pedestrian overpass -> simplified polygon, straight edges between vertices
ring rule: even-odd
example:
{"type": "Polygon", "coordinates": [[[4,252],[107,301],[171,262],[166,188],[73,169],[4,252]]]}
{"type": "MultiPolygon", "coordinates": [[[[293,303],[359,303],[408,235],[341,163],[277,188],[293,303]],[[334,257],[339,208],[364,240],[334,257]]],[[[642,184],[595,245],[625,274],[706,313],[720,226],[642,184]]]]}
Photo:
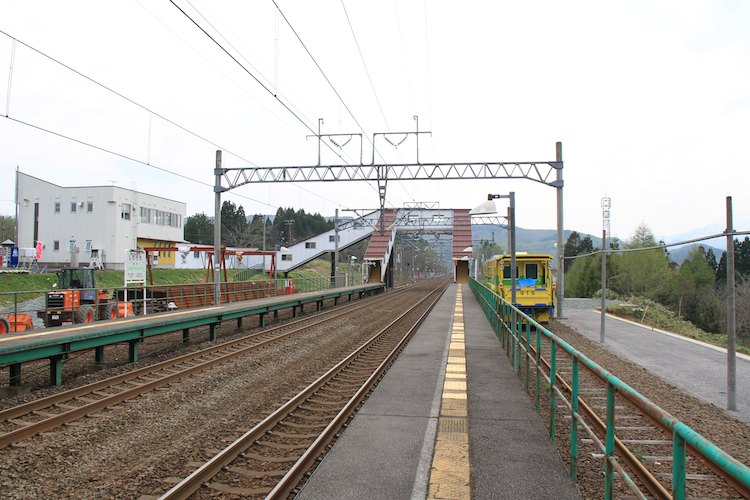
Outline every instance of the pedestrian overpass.
{"type": "Polygon", "coordinates": [[[402,208],[404,209],[384,209],[382,219],[380,210],[375,210],[365,215],[343,223],[336,228],[296,243],[276,252],[277,272],[288,273],[325,254],[334,254],[337,234],[339,252],[369,237],[370,241],[364,255],[364,262],[367,266],[365,276],[368,282],[382,282],[393,287],[393,249],[397,232],[447,232],[452,234],[452,255],[455,281],[465,282],[469,274],[469,264],[471,254],[471,218],[467,209],[402,208]]]}

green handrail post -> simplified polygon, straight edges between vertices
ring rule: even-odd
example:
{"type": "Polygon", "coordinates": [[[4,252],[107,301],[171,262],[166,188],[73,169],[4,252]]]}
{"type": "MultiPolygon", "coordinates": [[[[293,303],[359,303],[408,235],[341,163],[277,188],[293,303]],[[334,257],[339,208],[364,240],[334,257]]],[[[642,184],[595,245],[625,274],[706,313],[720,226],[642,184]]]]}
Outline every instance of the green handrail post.
{"type": "Polygon", "coordinates": [[[536,385],[535,389],[536,399],[535,403],[536,411],[539,415],[541,409],[540,406],[541,375],[541,332],[538,328],[536,331],[536,365],[535,369],[536,373],[536,385]]]}
{"type": "Polygon", "coordinates": [[[577,440],[578,428],[578,424],[577,420],[579,401],[578,403],[579,393],[579,372],[578,359],[574,356],[572,359],[572,381],[571,404],[571,441],[570,445],[571,465],[571,478],[573,482],[576,482],[576,473],[578,454],[578,444],[577,440]]]}
{"type": "Polygon", "coordinates": [[[530,333],[531,325],[527,322],[526,326],[525,339],[525,386],[527,394],[531,393],[530,392],[530,358],[531,354],[530,347],[530,333]]]}
{"type": "Polygon", "coordinates": [[[550,368],[550,438],[554,443],[555,437],[555,429],[556,407],[556,395],[555,391],[556,383],[556,343],[551,341],[550,368]]]}
{"type": "Polygon", "coordinates": [[[514,373],[518,374],[517,373],[516,358],[516,347],[517,325],[517,321],[514,321],[513,327],[513,331],[509,337],[509,345],[508,345],[511,363],[514,373]]]}
{"type": "Polygon", "coordinates": [[[607,411],[606,422],[605,461],[605,500],[611,500],[613,497],[614,475],[614,468],[612,462],[615,443],[615,389],[614,384],[607,382],[607,411]]]}
{"type": "Polygon", "coordinates": [[[673,500],[684,500],[686,497],[686,452],[685,439],[680,436],[676,431],[673,431],[673,464],[672,487],[673,500]]]}
{"type": "Polygon", "coordinates": [[[521,343],[523,328],[523,322],[517,323],[518,329],[515,337],[514,348],[516,352],[516,374],[520,379],[521,371],[521,343]]]}
{"type": "Polygon", "coordinates": [[[508,330],[508,335],[505,336],[505,354],[510,358],[510,344],[512,341],[513,332],[517,331],[516,330],[516,321],[518,321],[518,316],[516,316],[516,310],[511,306],[510,313],[510,327],[508,330]]]}

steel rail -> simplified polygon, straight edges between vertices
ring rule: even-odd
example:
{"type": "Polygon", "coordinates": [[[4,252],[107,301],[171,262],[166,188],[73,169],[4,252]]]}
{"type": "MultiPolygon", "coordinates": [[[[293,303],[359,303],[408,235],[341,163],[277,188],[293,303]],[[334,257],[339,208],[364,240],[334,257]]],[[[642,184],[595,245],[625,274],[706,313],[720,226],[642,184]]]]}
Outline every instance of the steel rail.
{"type": "MultiPolygon", "coordinates": [[[[615,436],[615,447],[618,454],[651,494],[658,498],[671,499],[672,495],[661,483],[630,450],[620,439],[619,437],[615,436]]],[[[596,430],[602,433],[606,433],[607,425],[590,406],[580,396],[578,399],[579,411],[583,413],[593,423],[596,430]]],[[[568,394],[572,394],[572,387],[563,377],[558,370],[556,376],[557,383],[564,387],[568,394]]],[[[540,360],[549,373],[550,365],[546,358],[540,355],[540,360]]],[[[535,354],[537,348],[530,346],[531,351],[535,354]]],[[[544,378],[549,381],[548,377],[544,378]]]]}
{"type": "MultiPolygon", "coordinates": [[[[231,463],[257,440],[281,421],[291,412],[333,378],[355,359],[364,352],[384,334],[431,296],[432,294],[422,299],[387,325],[353,352],[300,392],[241,436],[169,490],[159,497],[159,500],[166,500],[185,499],[194,493],[231,463]]],[[[447,283],[435,290],[445,289],[447,283]]]]}
{"type": "MultiPolygon", "coordinates": [[[[738,492],[744,496],[750,498],[750,468],[743,464],[670,414],[653,403],[582,353],[520,311],[516,311],[518,317],[524,319],[537,328],[541,335],[545,336],[554,345],[558,345],[580,364],[584,365],[591,373],[624,397],[647,417],[657,424],[661,429],[671,434],[674,440],[673,453],[676,446],[687,444],[687,448],[721,478],[725,480],[738,492]]],[[[481,287],[496,296],[498,305],[507,302],[474,280],[469,279],[472,289],[477,293],[476,287],[481,287]]],[[[680,485],[672,484],[677,496],[684,494],[684,484],[680,485]]],[[[489,315],[491,310],[496,316],[498,311],[482,296],[489,309],[484,312],[489,315]]],[[[519,344],[523,343],[518,337],[514,337],[519,344]]],[[[673,498],[669,492],[665,498],[673,498]]],[[[508,334],[512,335],[509,327],[508,334]]]]}
{"type": "Polygon", "coordinates": [[[405,347],[408,342],[441,297],[447,287],[445,284],[431,293],[437,295],[427,309],[418,319],[398,344],[380,364],[375,371],[360,388],[333,420],[324,430],[267,496],[268,499],[279,499],[288,497],[303,478],[305,474],[323,452],[328,444],[333,441],[340,430],[369,392],[405,347]]]}
{"type": "MultiPolygon", "coordinates": [[[[366,307],[374,305],[370,300],[365,304],[355,303],[351,306],[347,306],[344,311],[330,311],[334,313],[321,318],[325,313],[306,318],[216,346],[205,349],[74,389],[0,412],[0,420],[5,421],[69,401],[73,401],[86,395],[128,382],[139,384],[136,386],[125,390],[16,429],[0,434],[0,449],[13,443],[53,429],[69,422],[77,420],[89,414],[134,398],[142,394],[222,363],[239,356],[297,334],[309,328],[341,317],[366,307]],[[216,354],[231,349],[237,349],[230,352],[156,379],[136,383],[135,379],[172,369],[181,364],[216,354]],[[244,347],[240,346],[290,327],[295,328],[265,340],[244,347]],[[305,323],[300,326],[293,326],[299,323],[305,323]]],[[[394,294],[383,294],[381,299],[377,303],[399,296],[409,290],[405,289],[394,294]]]]}
{"type": "MultiPolygon", "coordinates": [[[[621,395],[647,418],[654,423],[657,429],[671,436],[676,431],[670,428],[662,419],[657,416],[661,411],[665,414],[664,419],[672,419],[675,426],[680,426],[693,436],[693,442],[686,440],[690,454],[699,459],[719,477],[723,479],[746,498],[750,498],[750,487],[729,473],[726,468],[714,462],[707,456],[700,452],[701,445],[706,449],[719,450],[716,446],[686,425],[620,381],[624,387],[617,387],[617,392],[621,395]]],[[[660,498],[673,499],[672,494],[668,492],[635,455],[615,435],[615,442],[617,449],[622,455],[625,461],[642,481],[641,471],[645,470],[653,479],[654,485],[658,484],[662,493],[658,495],[650,488],[648,483],[643,482],[650,492],[660,498]]],[[[579,396],[579,408],[583,409],[601,432],[606,432],[606,425],[596,413],[579,396]]],[[[745,467],[741,463],[722,451],[725,456],[724,463],[727,467],[745,467]]],[[[572,388],[562,377],[558,372],[557,377],[563,387],[572,395],[572,388]]],[[[600,380],[607,383],[607,379],[587,366],[588,370],[600,380]]],[[[601,371],[607,374],[609,378],[619,379],[600,367],[601,371]]],[[[579,359],[585,359],[595,363],[579,352],[579,359]]],[[[564,341],[558,338],[559,342],[575,349],[564,341]]],[[[545,367],[549,370],[549,365],[543,357],[545,367]]]]}

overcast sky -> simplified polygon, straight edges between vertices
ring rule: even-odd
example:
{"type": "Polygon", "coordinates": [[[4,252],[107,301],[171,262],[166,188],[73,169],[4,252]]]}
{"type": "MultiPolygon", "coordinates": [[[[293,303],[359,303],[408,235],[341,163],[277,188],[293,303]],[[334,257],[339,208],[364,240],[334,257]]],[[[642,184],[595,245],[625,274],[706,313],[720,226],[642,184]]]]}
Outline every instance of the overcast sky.
{"type": "MultiPolygon", "coordinates": [[[[418,114],[420,130],[433,132],[419,140],[421,162],[554,161],[556,140],[563,142],[566,229],[601,234],[601,197],[612,197],[611,232],[626,240],[643,221],[668,242],[689,234],[705,234],[725,228],[725,196],[734,196],[735,227],[750,230],[750,1],[603,2],[407,1],[276,0],[281,11],[325,74],[325,78],[271,0],[239,1],[173,0],[248,69],[252,76],[224,53],[168,0],[72,1],[0,1],[0,29],[16,39],[0,34],[0,213],[13,214],[15,166],[29,174],[63,186],[112,184],[186,202],[189,213],[213,213],[213,171],[216,143],[224,150],[224,167],[314,165],[317,161],[317,141],[307,137],[323,117],[322,133],[412,131],[418,114]],[[203,182],[202,184],[61,138],[4,117],[14,118],[203,182]],[[179,128],[49,60],[20,42],[39,50],[188,130],[179,128]]],[[[474,208],[490,193],[516,192],[518,225],[529,228],[555,228],[555,189],[528,181],[459,181],[389,182],[387,204],[396,208],[412,201],[438,201],[441,208],[474,208]]],[[[377,208],[377,187],[363,182],[288,185],[252,184],[224,195],[249,213],[274,213],[280,205],[330,215],[337,208],[377,208]]],[[[396,149],[378,137],[378,161],[414,163],[415,140],[408,139],[396,149]]],[[[331,145],[348,163],[359,163],[359,141],[355,137],[344,149],[331,145]]],[[[343,163],[330,150],[323,148],[322,163],[343,163]]],[[[371,160],[372,148],[365,139],[365,164],[371,160]]]]}

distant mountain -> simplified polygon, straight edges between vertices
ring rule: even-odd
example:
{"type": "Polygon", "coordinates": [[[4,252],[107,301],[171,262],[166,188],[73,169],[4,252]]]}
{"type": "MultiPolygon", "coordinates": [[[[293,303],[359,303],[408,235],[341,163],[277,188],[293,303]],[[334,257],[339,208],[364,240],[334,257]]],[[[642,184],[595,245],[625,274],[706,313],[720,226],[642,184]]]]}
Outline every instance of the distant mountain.
{"type": "Polygon", "coordinates": [[[707,253],[710,248],[716,257],[717,263],[720,259],[724,251],[723,249],[711,246],[704,243],[695,243],[674,249],[669,248],[669,253],[670,259],[678,264],[678,265],[688,258],[690,252],[696,247],[703,246],[707,253]]]}
{"type": "MultiPolygon", "coordinates": [[[[516,227],[516,248],[518,252],[541,253],[556,255],[557,230],[553,229],[528,229],[516,227]]],[[[508,243],[508,231],[503,227],[496,225],[472,225],[472,240],[476,243],[481,240],[489,241],[493,241],[493,234],[495,242],[501,244],[507,251],[508,243]]],[[[582,237],[589,236],[592,240],[594,247],[601,247],[601,239],[594,236],[579,232],[582,237]]],[[[573,230],[564,230],[563,235],[563,244],[565,243],[573,230]]]]}
{"type": "MultiPolygon", "coordinates": [[[[521,252],[550,254],[556,256],[557,231],[553,229],[528,229],[516,227],[516,243],[517,251],[521,252]]],[[[481,240],[494,241],[500,244],[506,249],[508,245],[508,232],[504,227],[493,225],[472,225],[472,240],[476,243],[481,240]]],[[[686,259],[692,249],[702,245],[706,251],[712,249],[718,262],[725,249],[702,243],[697,243],[676,248],[669,248],[670,258],[679,265],[686,259]]],[[[579,231],[581,238],[589,236],[595,248],[601,248],[601,238],[579,231]]],[[[573,231],[565,230],[563,234],[564,243],[573,231]]]]}

